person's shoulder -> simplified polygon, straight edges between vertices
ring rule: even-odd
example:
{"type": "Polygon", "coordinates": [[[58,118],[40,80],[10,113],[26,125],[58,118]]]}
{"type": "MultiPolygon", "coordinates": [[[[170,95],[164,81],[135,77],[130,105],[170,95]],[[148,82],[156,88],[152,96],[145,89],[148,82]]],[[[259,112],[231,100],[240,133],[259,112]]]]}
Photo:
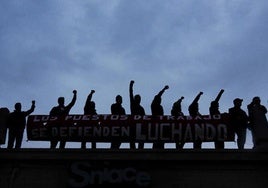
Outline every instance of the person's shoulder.
{"type": "Polygon", "coordinates": [[[266,109],[267,109],[266,106],[262,105],[261,104],[261,108],[266,109]]]}
{"type": "Polygon", "coordinates": [[[234,109],[234,107],[232,107],[227,110],[229,111],[233,111],[234,109]]]}
{"type": "Polygon", "coordinates": [[[52,110],[59,109],[61,107],[57,106],[55,106],[50,109],[52,110]]]}
{"type": "Polygon", "coordinates": [[[9,113],[9,116],[11,116],[15,114],[15,111],[13,111],[9,113]]]}
{"type": "Polygon", "coordinates": [[[12,113],[11,111],[8,115],[8,118],[11,119],[13,119],[17,117],[18,116],[16,112],[14,110],[12,113]]]}
{"type": "Polygon", "coordinates": [[[111,104],[111,108],[115,109],[116,107],[117,109],[117,105],[118,104],[115,103],[111,104]]]}
{"type": "Polygon", "coordinates": [[[50,113],[57,111],[59,108],[58,106],[55,106],[51,108],[50,113]]]}

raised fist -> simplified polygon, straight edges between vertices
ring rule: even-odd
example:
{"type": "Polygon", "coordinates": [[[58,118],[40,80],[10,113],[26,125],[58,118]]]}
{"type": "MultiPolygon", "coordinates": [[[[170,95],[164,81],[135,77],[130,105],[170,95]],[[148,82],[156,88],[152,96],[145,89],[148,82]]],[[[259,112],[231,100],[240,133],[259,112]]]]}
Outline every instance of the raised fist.
{"type": "Polygon", "coordinates": [[[32,100],[32,105],[35,105],[35,100],[32,100]]]}
{"type": "Polygon", "coordinates": [[[130,84],[134,84],[134,80],[131,80],[130,84]]]}
{"type": "Polygon", "coordinates": [[[95,90],[91,90],[91,93],[95,93],[95,90]]]}
{"type": "Polygon", "coordinates": [[[77,94],[77,90],[73,90],[73,94],[77,94]]]}
{"type": "Polygon", "coordinates": [[[204,92],[200,92],[200,95],[204,94],[202,93],[204,92]]]}
{"type": "Polygon", "coordinates": [[[169,86],[167,85],[163,88],[165,89],[169,89],[169,86]]]}

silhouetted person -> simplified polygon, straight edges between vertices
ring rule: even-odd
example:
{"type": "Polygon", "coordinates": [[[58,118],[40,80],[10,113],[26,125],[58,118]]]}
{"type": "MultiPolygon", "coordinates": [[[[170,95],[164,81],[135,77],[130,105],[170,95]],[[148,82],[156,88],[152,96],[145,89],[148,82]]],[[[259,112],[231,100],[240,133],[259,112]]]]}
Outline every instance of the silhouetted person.
{"type": "Polygon", "coordinates": [[[23,137],[24,130],[26,125],[26,117],[32,113],[34,111],[35,107],[35,101],[32,101],[32,103],[31,108],[27,111],[21,111],[22,106],[21,103],[16,103],[15,106],[15,110],[11,113],[9,114],[8,121],[9,133],[8,144],[7,148],[11,150],[14,146],[14,142],[15,144],[15,148],[17,149],[21,148],[22,141],[23,137]]]}
{"type": "MultiPolygon", "coordinates": [[[[198,116],[202,116],[201,115],[199,112],[199,106],[198,102],[200,98],[203,93],[204,92],[199,92],[199,93],[195,98],[191,104],[190,104],[188,108],[189,114],[192,118],[194,118],[198,116]]],[[[202,142],[198,137],[196,141],[195,139],[193,142],[193,148],[196,149],[201,149],[202,143],[202,142]]]]}
{"type": "MultiPolygon", "coordinates": [[[[151,104],[151,108],[152,116],[159,116],[164,115],[164,111],[162,105],[161,106],[162,97],[163,93],[170,87],[166,85],[157,95],[156,94],[151,104]]],[[[153,149],[164,149],[164,143],[162,142],[155,141],[157,142],[153,143],[153,149]]]]}
{"type": "Polygon", "coordinates": [[[4,107],[0,108],[0,147],[1,149],[1,145],[4,144],[5,144],[6,140],[6,136],[8,123],[7,120],[8,122],[8,117],[10,112],[8,108],[4,107]]]}
{"type": "MultiPolygon", "coordinates": [[[[221,114],[219,110],[219,101],[224,91],[225,90],[221,89],[217,96],[215,100],[210,103],[209,112],[211,116],[215,115],[219,115],[221,114]]],[[[216,149],[224,149],[224,141],[214,141],[215,150],[216,149]]]]}
{"type": "Polygon", "coordinates": [[[244,149],[244,145],[246,141],[246,130],[248,126],[248,120],[249,120],[248,116],[245,111],[241,109],[243,99],[242,99],[237,98],[233,100],[234,107],[230,108],[229,107],[229,112],[230,124],[234,130],[234,131],[237,136],[237,141],[238,149],[244,149]]]}
{"type": "Polygon", "coordinates": [[[255,149],[259,146],[261,146],[262,142],[265,141],[267,142],[268,136],[268,125],[266,116],[267,112],[267,108],[263,105],[262,106],[260,97],[257,96],[253,98],[251,103],[247,106],[248,110],[249,119],[250,127],[252,134],[253,144],[254,144],[253,148],[255,149]]]}
{"type": "MultiPolygon", "coordinates": [[[[95,92],[95,90],[91,90],[91,91],[88,96],[84,106],[84,115],[97,115],[97,113],[95,107],[95,102],[91,100],[93,95],[95,92]]],[[[91,149],[96,149],[96,143],[95,141],[91,141],[91,149]]],[[[81,147],[82,149],[86,149],[86,141],[82,141],[81,143],[81,147]]]]}
{"type": "MultiPolygon", "coordinates": [[[[141,115],[141,116],[145,115],[145,111],[143,107],[140,104],[141,100],[141,96],[138,94],[134,96],[133,93],[133,88],[134,82],[132,79],[129,86],[130,103],[130,107],[131,115],[141,115]]],[[[144,142],[139,141],[138,144],[138,149],[143,149],[144,147],[144,142]]],[[[136,148],[135,145],[135,141],[131,141],[130,144],[130,149],[134,149],[136,148]]]]}
{"type": "Polygon", "coordinates": [[[173,104],[171,111],[171,115],[176,117],[183,116],[184,116],[184,113],[182,112],[181,103],[184,98],[183,96],[175,102],[173,104]]]}
{"type": "MultiPolygon", "coordinates": [[[[175,102],[173,104],[171,111],[171,115],[176,117],[183,116],[184,116],[184,113],[182,112],[181,103],[184,98],[183,96],[175,102]]],[[[185,142],[183,141],[177,141],[176,144],[176,149],[182,149],[184,146],[185,142]]]]}
{"type": "MultiPolygon", "coordinates": [[[[77,97],[77,91],[75,90],[73,90],[73,97],[70,103],[66,106],[65,105],[65,98],[63,97],[59,97],[58,100],[58,106],[54,106],[51,110],[49,115],[51,116],[58,117],[62,117],[68,115],[71,109],[74,105],[76,101],[77,97]]],[[[59,140],[55,139],[51,138],[53,139],[50,142],[50,147],[51,149],[55,149],[57,145],[58,141],[59,140]]],[[[66,141],[62,140],[61,139],[59,148],[63,149],[64,147],[65,149],[66,141]]]]}
{"type": "MultiPolygon", "coordinates": [[[[123,102],[122,96],[118,95],[116,97],[116,102],[111,105],[111,114],[116,115],[124,115],[126,114],[125,110],[122,106],[122,102],[123,102]]],[[[119,149],[121,144],[120,141],[115,140],[114,142],[114,139],[111,143],[111,149],[119,149]]]]}

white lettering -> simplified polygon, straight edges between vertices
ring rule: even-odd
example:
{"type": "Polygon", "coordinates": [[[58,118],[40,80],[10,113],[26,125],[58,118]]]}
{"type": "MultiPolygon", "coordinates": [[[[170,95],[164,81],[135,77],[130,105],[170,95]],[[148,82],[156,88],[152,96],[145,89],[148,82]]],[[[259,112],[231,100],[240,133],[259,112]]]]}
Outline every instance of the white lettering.
{"type": "Polygon", "coordinates": [[[187,124],[186,129],[184,135],[184,140],[186,141],[187,140],[191,140],[192,142],[193,139],[192,132],[190,124],[187,124]]]}
{"type": "Polygon", "coordinates": [[[140,115],[134,115],[134,120],[138,120],[142,118],[141,117],[140,115]]]}
{"type": "Polygon", "coordinates": [[[227,137],[227,126],[224,124],[219,124],[217,127],[218,137],[217,135],[217,140],[220,141],[224,141],[227,137]]]}
{"type": "Polygon", "coordinates": [[[152,141],[155,140],[159,139],[158,138],[158,133],[159,135],[158,131],[158,127],[159,125],[157,122],[154,127],[154,129],[151,123],[148,123],[148,139],[152,141]]]}
{"type": "Polygon", "coordinates": [[[172,123],[171,126],[172,131],[170,132],[172,132],[171,139],[174,140],[175,140],[175,137],[176,139],[177,140],[181,141],[182,139],[182,125],[183,124],[179,123],[178,129],[176,125],[175,127],[175,123],[172,123]],[[177,134],[178,136],[178,137],[177,139],[176,136],[177,134]]]}
{"type": "Polygon", "coordinates": [[[163,140],[169,140],[169,137],[164,137],[164,130],[165,126],[167,128],[169,128],[170,124],[168,123],[161,123],[160,126],[160,139],[163,140]]]}
{"type": "Polygon", "coordinates": [[[204,124],[198,125],[200,124],[196,124],[194,125],[195,129],[195,140],[202,139],[200,140],[204,140],[204,124]]]}
{"type": "Polygon", "coordinates": [[[206,141],[213,141],[215,139],[216,135],[216,131],[215,127],[211,124],[206,124],[206,141]]]}
{"type": "Polygon", "coordinates": [[[137,123],[136,126],[136,139],[140,140],[144,140],[147,138],[143,135],[142,134],[142,124],[141,123],[137,123]]]}

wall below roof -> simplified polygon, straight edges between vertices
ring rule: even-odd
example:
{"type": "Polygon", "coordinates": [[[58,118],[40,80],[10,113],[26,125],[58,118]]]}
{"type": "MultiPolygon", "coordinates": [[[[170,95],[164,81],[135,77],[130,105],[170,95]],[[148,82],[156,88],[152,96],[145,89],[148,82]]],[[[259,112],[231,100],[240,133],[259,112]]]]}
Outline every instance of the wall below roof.
{"type": "Polygon", "coordinates": [[[160,150],[146,150],[140,151],[127,149],[118,151],[105,149],[101,150],[95,150],[67,149],[61,150],[57,149],[53,150],[47,149],[26,149],[14,150],[0,149],[0,188],[27,187],[49,188],[72,187],[90,187],[93,185],[122,185],[130,187],[154,187],[158,188],[189,187],[209,188],[222,187],[234,188],[241,187],[268,187],[268,151],[240,150],[232,149],[215,151],[217,150],[204,149],[199,151],[190,149],[180,150],[171,149],[162,151],[160,150]]]}

